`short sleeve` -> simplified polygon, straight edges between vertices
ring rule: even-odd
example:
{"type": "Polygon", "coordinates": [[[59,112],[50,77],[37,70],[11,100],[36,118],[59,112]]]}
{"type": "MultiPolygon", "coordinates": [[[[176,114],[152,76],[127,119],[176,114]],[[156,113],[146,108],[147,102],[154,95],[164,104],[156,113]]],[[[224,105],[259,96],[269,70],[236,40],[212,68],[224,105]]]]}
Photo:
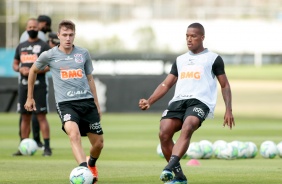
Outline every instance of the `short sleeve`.
{"type": "Polygon", "coordinates": [[[224,64],[223,60],[219,55],[215,60],[212,66],[212,70],[213,72],[216,76],[220,75],[225,74],[224,64]]]}
{"type": "Polygon", "coordinates": [[[48,64],[49,62],[48,55],[48,51],[44,51],[38,58],[35,63],[35,65],[39,70],[43,70],[48,64]]]}
{"type": "Polygon", "coordinates": [[[86,51],[85,56],[85,61],[86,59],[85,64],[85,69],[84,67],[85,71],[86,76],[87,75],[92,74],[93,70],[93,66],[92,61],[90,55],[88,51],[86,51]]]}
{"type": "Polygon", "coordinates": [[[176,60],[172,65],[170,73],[171,74],[177,77],[178,77],[178,72],[176,62],[176,60]]]}

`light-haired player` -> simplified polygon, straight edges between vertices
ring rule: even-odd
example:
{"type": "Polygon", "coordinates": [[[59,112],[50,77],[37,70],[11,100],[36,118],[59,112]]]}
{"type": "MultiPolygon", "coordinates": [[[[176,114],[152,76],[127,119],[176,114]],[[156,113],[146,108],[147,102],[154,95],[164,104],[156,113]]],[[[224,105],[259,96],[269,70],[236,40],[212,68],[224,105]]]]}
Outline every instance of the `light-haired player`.
{"type": "Polygon", "coordinates": [[[186,152],[188,148],[192,135],[201,125],[208,115],[213,116],[214,109],[216,104],[217,96],[217,80],[219,82],[226,108],[224,119],[223,126],[227,125],[231,129],[235,124],[232,112],[232,105],[231,90],[224,68],[224,64],[222,58],[217,54],[203,47],[203,41],[205,37],[204,27],[199,23],[194,23],[188,26],[186,34],[186,40],[189,51],[184,54],[179,56],[173,64],[170,72],[165,79],[155,90],[151,96],[147,99],[140,99],[139,104],[140,109],[145,110],[149,109],[151,105],[161,98],[176,84],[175,93],[167,108],[163,113],[160,123],[160,130],[159,135],[162,151],[168,163],[161,174],[160,179],[167,184],[187,184],[187,179],[183,172],[179,161],[186,152]],[[180,135],[175,145],[172,138],[176,131],[181,131],[180,135]],[[172,173],[174,171],[174,177],[172,173]]]}
{"type": "Polygon", "coordinates": [[[28,84],[28,97],[25,106],[26,109],[30,111],[34,110],[35,104],[33,97],[33,91],[34,83],[37,73],[42,70],[47,66],[49,66],[52,75],[54,87],[57,110],[62,123],[62,128],[68,135],[71,145],[73,154],[79,166],[84,166],[90,169],[94,178],[93,184],[98,180],[98,171],[96,166],[96,162],[99,157],[103,147],[103,131],[100,122],[101,114],[96,91],[96,88],[92,74],[93,68],[89,52],[86,49],[73,45],[75,34],[75,25],[72,21],[64,20],[60,22],[57,35],[60,41],[60,44],[45,52],[40,56],[30,70],[28,84]],[[90,157],[87,164],[86,156],[82,147],[81,136],[87,136],[91,144],[90,151],[90,157]]]}

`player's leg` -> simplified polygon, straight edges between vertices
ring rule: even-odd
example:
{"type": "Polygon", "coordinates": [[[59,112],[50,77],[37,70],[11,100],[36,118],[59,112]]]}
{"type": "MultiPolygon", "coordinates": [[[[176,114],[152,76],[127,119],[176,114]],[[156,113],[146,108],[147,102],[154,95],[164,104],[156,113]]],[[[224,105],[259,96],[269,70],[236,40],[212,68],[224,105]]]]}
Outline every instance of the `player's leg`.
{"type": "Polygon", "coordinates": [[[21,137],[22,139],[29,138],[29,136],[31,129],[30,124],[31,118],[31,114],[27,113],[23,113],[22,115],[21,130],[21,137]]]}
{"type": "Polygon", "coordinates": [[[78,164],[86,163],[86,156],[84,152],[84,150],[82,146],[81,137],[80,133],[79,128],[76,122],[72,121],[68,121],[64,123],[64,129],[67,134],[69,138],[72,149],[73,154],[78,164]]]}
{"type": "MultiPolygon", "coordinates": [[[[26,86],[24,86],[20,85],[18,89],[18,101],[17,110],[19,114],[20,112],[19,125],[19,133],[20,141],[23,140],[22,133],[22,124],[23,120],[22,115],[24,113],[29,113],[29,112],[25,110],[24,105],[26,101],[27,91],[27,90],[26,86]]],[[[22,155],[20,151],[19,150],[12,155],[14,156],[20,156],[22,155]]],[[[29,135],[30,129],[29,127],[29,131],[25,133],[29,135]]],[[[29,122],[30,122],[30,120],[26,120],[29,122]]],[[[28,122],[28,126],[30,126],[29,124],[28,122]]]]}
{"type": "MultiPolygon", "coordinates": [[[[177,170],[182,170],[180,166],[179,162],[182,157],[186,152],[192,136],[193,132],[197,130],[200,124],[200,122],[198,118],[193,116],[188,116],[185,120],[182,127],[180,135],[173,148],[171,157],[169,161],[167,166],[165,167],[163,172],[170,171],[174,168],[178,167],[177,170]]],[[[183,174],[181,175],[175,175],[175,176],[172,181],[167,182],[166,184],[175,184],[173,183],[185,184],[187,183],[187,179],[185,175],[183,174]]]]}
{"type": "Polygon", "coordinates": [[[182,126],[182,124],[181,120],[174,118],[172,119],[162,119],[160,122],[160,126],[159,137],[161,145],[162,151],[166,160],[169,161],[170,157],[171,157],[172,151],[174,144],[173,140],[173,136],[175,133],[176,132],[180,130],[182,126]]]}
{"type": "Polygon", "coordinates": [[[36,115],[42,135],[44,142],[44,151],[42,155],[45,156],[51,156],[52,154],[52,152],[50,148],[50,130],[48,121],[46,117],[46,115],[48,112],[48,93],[47,86],[36,86],[34,90],[34,99],[36,103],[36,115]]]}
{"type": "Polygon", "coordinates": [[[32,113],[32,127],[33,139],[36,141],[37,145],[40,149],[43,148],[43,144],[40,139],[40,127],[39,122],[35,113],[32,113]]]}
{"type": "Polygon", "coordinates": [[[98,170],[96,165],[96,161],[97,161],[100,155],[104,145],[103,132],[100,122],[100,117],[96,106],[93,99],[84,102],[83,104],[86,109],[87,106],[88,110],[88,111],[82,119],[82,121],[84,125],[82,132],[87,134],[89,140],[91,144],[89,160],[88,161],[88,167],[91,171],[93,175],[94,179],[94,184],[98,179],[98,170]]]}
{"type": "MultiPolygon", "coordinates": [[[[19,133],[20,143],[22,141],[21,134],[21,123],[22,119],[20,114],[19,123],[19,133]]],[[[16,152],[11,155],[13,156],[22,156],[22,154],[18,149],[16,152]]]]}
{"type": "Polygon", "coordinates": [[[87,135],[91,144],[90,152],[90,156],[88,162],[88,167],[91,171],[93,173],[94,181],[98,181],[98,169],[96,165],[96,161],[97,161],[100,155],[103,148],[103,135],[94,134],[92,133],[88,133],[87,135]]]}
{"type": "MultiPolygon", "coordinates": [[[[170,170],[178,165],[180,166],[179,162],[180,160],[186,152],[189,146],[191,138],[193,134],[201,125],[201,124],[205,119],[209,112],[209,108],[204,104],[198,100],[194,99],[190,99],[192,100],[188,100],[184,103],[187,108],[185,112],[183,125],[182,126],[180,135],[172,150],[172,155],[168,164],[165,168],[164,170],[170,170]]],[[[173,183],[186,184],[187,182],[187,178],[183,175],[184,176],[178,175],[180,176],[175,176],[175,178],[171,181],[167,183],[170,184],[175,184],[173,183]]]]}
{"type": "MultiPolygon", "coordinates": [[[[173,136],[175,133],[176,132],[180,130],[182,126],[182,123],[180,119],[176,118],[171,118],[173,119],[162,119],[160,123],[160,128],[159,137],[163,154],[167,161],[168,163],[170,159],[172,154],[173,146],[174,148],[173,136]]],[[[183,175],[182,170],[178,171],[180,166],[180,164],[179,164],[175,166],[175,168],[168,169],[163,171],[160,177],[161,180],[165,182],[172,180],[173,176],[172,171],[176,174],[174,175],[183,175]],[[178,170],[174,170],[177,169],[178,169],[178,170]]]]}
{"type": "Polygon", "coordinates": [[[38,113],[37,116],[38,122],[39,120],[40,130],[41,130],[44,142],[44,151],[42,155],[45,156],[51,156],[52,154],[52,152],[50,146],[50,131],[49,124],[47,120],[46,115],[45,113],[38,113]]]}
{"type": "Polygon", "coordinates": [[[21,127],[22,117],[20,113],[19,124],[19,132],[20,142],[22,140],[21,135],[21,127]]]}

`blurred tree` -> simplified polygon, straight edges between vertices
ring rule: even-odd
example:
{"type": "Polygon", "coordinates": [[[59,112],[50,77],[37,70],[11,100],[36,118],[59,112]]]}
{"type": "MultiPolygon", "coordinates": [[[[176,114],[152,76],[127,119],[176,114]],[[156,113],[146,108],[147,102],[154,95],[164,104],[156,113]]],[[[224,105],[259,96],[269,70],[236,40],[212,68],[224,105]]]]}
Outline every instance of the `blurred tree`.
{"type": "Polygon", "coordinates": [[[149,26],[145,27],[142,27],[136,30],[134,34],[134,36],[136,37],[138,44],[137,42],[137,46],[138,50],[143,51],[156,51],[156,38],[153,28],[149,26]]]}

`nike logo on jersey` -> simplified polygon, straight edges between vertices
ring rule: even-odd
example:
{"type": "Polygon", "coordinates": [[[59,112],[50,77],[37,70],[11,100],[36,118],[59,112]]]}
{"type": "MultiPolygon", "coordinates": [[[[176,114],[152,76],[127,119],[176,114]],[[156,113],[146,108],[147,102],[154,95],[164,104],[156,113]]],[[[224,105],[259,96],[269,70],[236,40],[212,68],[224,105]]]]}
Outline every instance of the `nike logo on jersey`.
{"type": "Polygon", "coordinates": [[[55,62],[58,62],[62,60],[63,59],[58,59],[60,60],[55,60],[55,62]]]}
{"type": "Polygon", "coordinates": [[[68,56],[64,59],[53,60],[55,61],[53,62],[57,62],[65,60],[65,61],[70,60],[74,59],[73,58],[69,56],[68,56]]]}

